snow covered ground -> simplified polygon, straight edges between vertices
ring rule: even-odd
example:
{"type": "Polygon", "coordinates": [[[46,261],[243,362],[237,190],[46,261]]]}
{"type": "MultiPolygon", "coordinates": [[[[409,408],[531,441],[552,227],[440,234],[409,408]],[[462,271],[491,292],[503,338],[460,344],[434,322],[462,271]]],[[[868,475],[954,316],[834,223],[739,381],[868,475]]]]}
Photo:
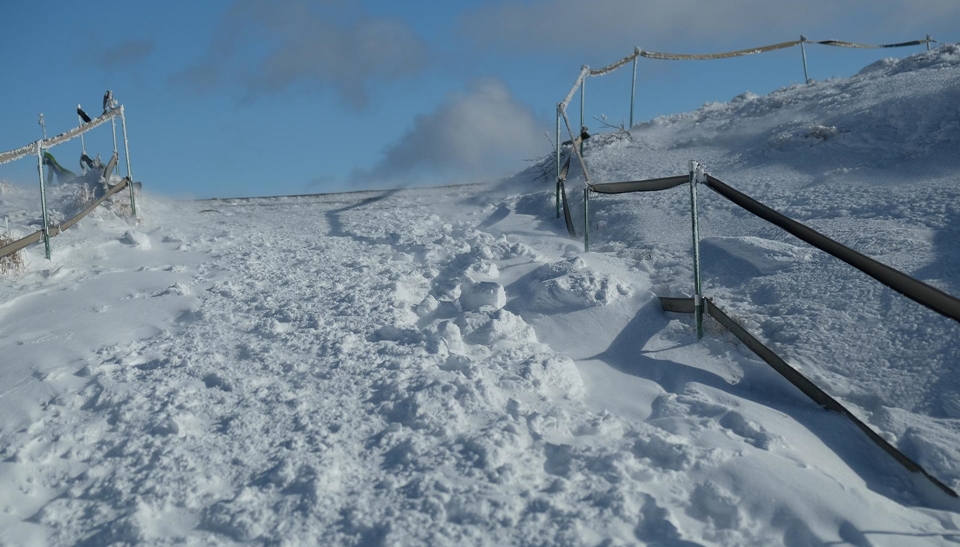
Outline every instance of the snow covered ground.
{"type": "MultiPolygon", "coordinates": [[[[686,189],[643,195],[599,197],[592,201],[593,252],[585,253],[553,216],[551,159],[501,184],[270,199],[173,202],[147,194],[139,227],[108,206],[54,240],[53,262],[31,247],[26,272],[0,279],[0,545],[216,544],[323,545],[954,545],[960,541],[960,504],[900,467],[847,421],[816,406],[714,324],[698,343],[689,317],[662,313],[655,297],[691,294],[689,207],[686,189]]],[[[854,78],[783,89],[641,124],[629,136],[601,135],[587,142],[587,162],[597,182],[682,174],[691,159],[703,161],[711,174],[838,240],[955,295],[960,294],[960,175],[960,51],[949,47],[869,67],[854,78]]],[[[778,352],[945,483],[960,490],[960,328],[703,190],[701,208],[705,291],[778,352]]],[[[35,215],[30,191],[6,188],[0,208],[24,234],[35,215]]],[[[54,207],[70,201],[68,188],[53,191],[54,207]]]]}

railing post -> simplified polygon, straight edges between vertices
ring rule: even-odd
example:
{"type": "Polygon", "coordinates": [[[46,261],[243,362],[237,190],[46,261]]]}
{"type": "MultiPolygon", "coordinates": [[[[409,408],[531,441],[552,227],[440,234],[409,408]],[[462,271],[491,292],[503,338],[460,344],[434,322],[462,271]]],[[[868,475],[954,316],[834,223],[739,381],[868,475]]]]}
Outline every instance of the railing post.
{"type": "Polygon", "coordinates": [[[805,79],[805,84],[809,84],[810,80],[808,74],[807,61],[807,57],[806,57],[804,44],[807,40],[805,36],[801,35],[800,38],[800,43],[802,55],[803,64],[805,79]]]}
{"type": "MultiPolygon", "coordinates": [[[[116,122],[115,117],[111,118],[113,141],[113,153],[119,157],[118,150],[118,146],[116,126],[116,122]]],[[[119,161],[115,166],[115,172],[119,177],[119,161]]]]}
{"type": "Polygon", "coordinates": [[[703,300],[701,280],[701,270],[699,244],[698,210],[697,203],[697,186],[705,177],[703,166],[695,161],[691,161],[689,174],[690,180],[691,214],[694,263],[694,294],[695,312],[696,332],[698,341],[703,338],[703,300]]]}
{"type": "Polygon", "coordinates": [[[584,252],[589,252],[589,234],[590,230],[589,215],[589,193],[590,191],[589,186],[585,186],[584,189],[584,252]]]}
{"type": "MultiPolygon", "coordinates": [[[[80,115],[81,106],[78,102],[77,107],[78,125],[82,126],[84,122],[83,119],[80,115]]],[[[82,154],[86,156],[85,146],[85,142],[83,133],[80,133],[81,145],[82,154]]],[[[83,162],[81,162],[82,171],[86,172],[86,164],[83,162]]]]}
{"type": "Polygon", "coordinates": [[[634,124],[634,113],[635,97],[636,83],[637,67],[640,50],[638,46],[635,50],[635,56],[633,60],[633,66],[631,92],[629,125],[631,128],[634,124]]]}
{"type": "Polygon", "coordinates": [[[137,212],[134,187],[130,162],[130,157],[128,139],[125,118],[125,112],[124,107],[122,104],[120,107],[121,126],[125,150],[126,177],[130,180],[128,185],[130,194],[131,211],[134,218],[137,218],[137,212]]]}
{"type": "Polygon", "coordinates": [[[560,110],[563,106],[559,102],[556,107],[556,144],[555,148],[556,156],[556,218],[560,219],[561,213],[561,143],[560,145],[561,135],[560,118],[561,114],[560,110]]]}
{"type": "Polygon", "coordinates": [[[42,141],[37,141],[36,146],[36,150],[38,161],[38,170],[40,185],[42,216],[43,227],[42,228],[42,235],[44,243],[46,259],[51,260],[51,251],[49,231],[49,225],[46,202],[44,178],[43,155],[42,141]]]}
{"type": "MultiPolygon", "coordinates": [[[[588,74],[585,74],[581,80],[581,90],[580,97],[581,95],[580,116],[580,130],[582,134],[584,126],[585,106],[585,84],[588,74]]],[[[581,140],[580,145],[580,151],[581,155],[583,154],[584,146],[583,140],[581,140]]],[[[589,69],[585,64],[581,69],[589,69]]]]}

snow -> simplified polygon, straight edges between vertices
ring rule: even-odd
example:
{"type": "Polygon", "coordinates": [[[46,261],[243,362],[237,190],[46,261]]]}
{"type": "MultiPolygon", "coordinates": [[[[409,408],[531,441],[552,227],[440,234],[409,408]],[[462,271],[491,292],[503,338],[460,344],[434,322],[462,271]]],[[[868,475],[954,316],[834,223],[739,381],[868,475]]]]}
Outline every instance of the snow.
{"type": "MultiPolygon", "coordinates": [[[[960,540],[960,504],[892,460],[843,417],[820,409],[711,321],[700,343],[687,316],[662,313],[656,296],[689,296],[693,282],[687,190],[593,198],[590,254],[555,220],[550,159],[501,184],[281,198],[174,203],[151,193],[141,197],[142,224],[128,218],[121,197],[53,240],[53,261],[46,262],[38,245],[26,250],[26,271],[0,280],[0,545],[215,544],[328,545],[951,545],[960,540]]],[[[960,52],[948,45],[929,53],[873,64],[853,78],[786,88],[640,124],[625,135],[597,135],[586,144],[586,161],[597,182],[681,174],[691,159],[706,162],[709,173],[817,230],[957,296],[960,292],[957,239],[960,120],[960,52]]],[[[960,327],[704,191],[700,198],[704,290],[734,318],[944,483],[960,490],[960,327]]],[[[0,212],[24,235],[37,219],[35,196],[25,188],[0,186],[0,212]]],[[[60,219],[77,203],[67,187],[53,187],[49,198],[60,219]]],[[[567,189],[573,198],[579,193],[576,166],[567,189]]]]}

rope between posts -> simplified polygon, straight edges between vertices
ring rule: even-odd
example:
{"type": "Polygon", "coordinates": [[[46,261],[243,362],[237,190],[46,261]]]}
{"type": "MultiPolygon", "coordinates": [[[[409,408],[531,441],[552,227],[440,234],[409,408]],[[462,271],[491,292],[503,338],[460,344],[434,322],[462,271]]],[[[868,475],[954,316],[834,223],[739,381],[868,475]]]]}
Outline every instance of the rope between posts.
{"type": "Polygon", "coordinates": [[[872,49],[893,48],[916,46],[937,41],[930,39],[926,39],[892,44],[876,45],[863,44],[834,40],[826,40],[807,43],[813,43],[830,46],[850,48],[872,49]]]}
{"type": "Polygon", "coordinates": [[[561,104],[561,110],[565,112],[567,107],[572,100],[583,80],[589,75],[590,71],[588,67],[583,66],[579,75],[574,85],[564,100],[561,104]]]}
{"type": "Polygon", "coordinates": [[[641,51],[640,55],[647,58],[665,60],[705,60],[729,58],[751,55],[793,47],[800,44],[801,40],[797,40],[770,45],[727,52],[707,54],[683,54],[641,51]]]}
{"type": "Polygon", "coordinates": [[[8,163],[35,154],[38,141],[40,146],[43,150],[49,150],[56,146],[79,136],[82,134],[99,126],[120,114],[119,109],[113,109],[94,119],[73,129],[67,131],[49,138],[34,142],[19,148],[0,153],[0,164],[8,163]]]}
{"type": "Polygon", "coordinates": [[[605,67],[598,69],[589,71],[589,76],[600,76],[605,75],[636,59],[643,52],[638,47],[634,53],[620,60],[605,67]]]}

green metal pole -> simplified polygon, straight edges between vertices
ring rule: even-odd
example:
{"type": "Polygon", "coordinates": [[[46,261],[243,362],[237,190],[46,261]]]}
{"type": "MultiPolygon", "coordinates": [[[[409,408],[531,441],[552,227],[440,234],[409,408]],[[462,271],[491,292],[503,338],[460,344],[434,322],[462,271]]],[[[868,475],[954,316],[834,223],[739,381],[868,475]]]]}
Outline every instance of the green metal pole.
{"type": "Polygon", "coordinates": [[[51,249],[49,231],[49,223],[46,202],[44,178],[43,155],[42,141],[37,141],[36,146],[38,161],[38,170],[40,185],[42,216],[43,227],[42,228],[42,235],[44,243],[46,259],[51,260],[51,249]]]}
{"type": "Polygon", "coordinates": [[[690,185],[691,207],[692,231],[694,262],[694,292],[696,331],[698,340],[702,339],[703,335],[703,303],[701,279],[701,270],[699,244],[698,209],[697,204],[697,186],[701,178],[702,167],[696,161],[690,161],[690,185]]]}
{"type": "Polygon", "coordinates": [[[560,142],[561,136],[560,117],[561,115],[560,110],[562,106],[559,102],[556,107],[556,144],[555,148],[556,158],[556,218],[560,219],[561,213],[561,147],[560,142]]]}
{"type": "Polygon", "coordinates": [[[634,112],[635,98],[636,82],[637,66],[639,55],[639,47],[635,51],[635,55],[633,62],[633,71],[631,91],[630,114],[630,127],[634,126],[634,112]]]}
{"type": "Polygon", "coordinates": [[[589,234],[590,230],[589,213],[589,188],[585,186],[584,191],[584,252],[589,252],[589,234]]]}

